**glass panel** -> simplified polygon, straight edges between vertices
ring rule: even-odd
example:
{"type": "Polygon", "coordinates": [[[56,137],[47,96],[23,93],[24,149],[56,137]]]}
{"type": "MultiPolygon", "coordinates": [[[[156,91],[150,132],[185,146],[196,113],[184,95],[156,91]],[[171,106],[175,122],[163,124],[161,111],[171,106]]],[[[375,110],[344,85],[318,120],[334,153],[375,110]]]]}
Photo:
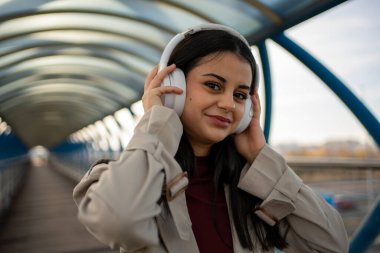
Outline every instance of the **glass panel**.
{"type": "MultiPolygon", "coordinates": [[[[142,85],[144,82],[144,76],[136,74],[137,73],[128,70],[111,61],[93,57],[81,56],[51,56],[38,59],[34,59],[0,71],[0,77],[9,77],[9,75],[15,75],[20,74],[22,79],[22,73],[24,73],[28,76],[34,74],[46,73],[50,74],[79,73],[100,76],[104,79],[109,79],[122,84],[128,84],[134,90],[142,90],[142,85]]],[[[135,92],[132,96],[137,95],[135,92]]]]}
{"type": "Polygon", "coordinates": [[[303,1],[295,0],[285,0],[287,1],[281,0],[257,0],[268,7],[278,14],[283,17],[287,17],[289,16],[295,12],[300,11],[304,8],[311,5],[311,4],[316,1],[310,0],[301,0],[303,1]]]}
{"type": "Polygon", "coordinates": [[[20,36],[2,41],[0,41],[0,54],[4,55],[16,52],[25,49],[38,47],[57,46],[61,46],[74,47],[72,46],[84,47],[105,48],[118,50],[127,52],[127,53],[141,57],[147,61],[153,62],[157,62],[161,54],[161,48],[159,49],[150,46],[132,38],[128,38],[120,35],[112,34],[107,34],[95,31],[86,31],[65,30],[61,31],[49,31],[33,33],[26,36],[20,36]]]}
{"type": "Polygon", "coordinates": [[[113,116],[109,115],[103,119],[103,121],[108,130],[108,138],[110,145],[111,150],[114,151],[120,151],[121,149],[121,142],[120,144],[121,138],[121,131],[119,126],[115,120],[115,119],[113,116]]]}
{"type": "Polygon", "coordinates": [[[252,17],[253,13],[252,8],[248,5],[239,1],[213,1],[195,0],[191,1],[183,0],[170,1],[194,12],[208,17],[212,22],[224,24],[228,25],[235,28],[244,35],[248,35],[255,31],[259,30],[262,26],[258,19],[259,15],[252,17]]]}
{"type": "Polygon", "coordinates": [[[35,13],[36,8],[37,10],[45,12],[54,12],[63,10],[67,11],[74,10],[72,11],[92,12],[101,13],[118,16],[123,16],[132,19],[147,21],[165,27],[169,30],[182,30],[192,24],[204,22],[201,18],[193,14],[177,8],[165,3],[161,3],[157,1],[120,1],[102,0],[80,1],[67,1],[63,0],[57,1],[47,1],[28,1],[22,4],[23,5],[10,3],[6,5],[3,4],[0,9],[0,15],[20,15],[20,13],[35,13]],[[175,20],[175,22],[167,22],[171,20],[175,20]]]}
{"type": "Polygon", "coordinates": [[[82,30],[88,30],[121,35],[139,40],[150,45],[161,49],[172,36],[172,34],[158,29],[154,26],[129,19],[118,17],[96,14],[82,13],[79,15],[75,13],[55,13],[53,14],[41,14],[34,16],[23,17],[3,22],[0,28],[0,39],[19,35],[20,34],[27,34],[49,30],[75,29],[82,30]]]}
{"type": "Polygon", "coordinates": [[[18,65],[26,60],[36,58],[40,58],[44,60],[48,57],[53,55],[64,56],[78,56],[81,60],[83,57],[81,56],[92,57],[97,57],[97,59],[109,60],[120,65],[124,67],[133,69],[140,73],[147,73],[153,66],[154,62],[147,62],[142,56],[138,56],[131,52],[132,54],[110,48],[95,47],[87,45],[88,46],[65,46],[59,45],[61,46],[37,47],[31,48],[23,50],[18,50],[12,54],[4,55],[0,58],[0,68],[3,68],[14,65],[18,65]]]}
{"type": "Polygon", "coordinates": [[[107,130],[103,122],[101,121],[97,121],[96,123],[95,121],[95,126],[99,135],[98,143],[101,149],[105,151],[109,150],[108,134],[107,130]]]}

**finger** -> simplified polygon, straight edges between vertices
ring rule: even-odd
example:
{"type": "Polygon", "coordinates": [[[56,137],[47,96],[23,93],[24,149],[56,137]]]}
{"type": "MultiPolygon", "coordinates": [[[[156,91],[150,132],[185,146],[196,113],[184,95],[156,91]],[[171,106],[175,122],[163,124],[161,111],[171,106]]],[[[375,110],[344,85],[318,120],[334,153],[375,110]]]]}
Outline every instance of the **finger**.
{"type": "Polygon", "coordinates": [[[156,65],[150,72],[146,78],[145,80],[144,87],[144,91],[147,88],[157,74],[158,70],[158,65],[156,65]]]}
{"type": "Polygon", "coordinates": [[[166,67],[157,73],[157,74],[153,79],[150,84],[152,88],[155,88],[160,86],[166,76],[175,70],[176,67],[175,64],[171,64],[171,65],[166,67]]]}
{"type": "Polygon", "coordinates": [[[156,95],[160,96],[166,94],[182,94],[183,90],[181,88],[174,86],[162,86],[164,87],[160,87],[155,89],[156,95]]]}
{"type": "Polygon", "coordinates": [[[258,93],[259,92],[254,92],[256,93],[252,94],[252,99],[254,115],[257,117],[260,117],[261,109],[260,99],[258,93]]]}

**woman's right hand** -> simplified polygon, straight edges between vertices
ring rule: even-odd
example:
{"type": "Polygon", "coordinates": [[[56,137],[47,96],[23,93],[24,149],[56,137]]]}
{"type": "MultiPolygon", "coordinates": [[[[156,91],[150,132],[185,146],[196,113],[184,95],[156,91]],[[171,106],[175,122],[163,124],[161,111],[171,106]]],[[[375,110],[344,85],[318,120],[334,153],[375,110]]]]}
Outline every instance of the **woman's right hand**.
{"type": "Polygon", "coordinates": [[[176,67],[174,63],[171,65],[166,67],[159,72],[158,71],[158,65],[155,66],[146,78],[144,86],[144,93],[142,97],[142,101],[144,110],[146,112],[155,105],[163,105],[161,98],[162,94],[168,94],[172,93],[176,94],[180,94],[184,91],[180,88],[175,86],[161,86],[162,82],[167,75],[174,71],[176,67]]]}

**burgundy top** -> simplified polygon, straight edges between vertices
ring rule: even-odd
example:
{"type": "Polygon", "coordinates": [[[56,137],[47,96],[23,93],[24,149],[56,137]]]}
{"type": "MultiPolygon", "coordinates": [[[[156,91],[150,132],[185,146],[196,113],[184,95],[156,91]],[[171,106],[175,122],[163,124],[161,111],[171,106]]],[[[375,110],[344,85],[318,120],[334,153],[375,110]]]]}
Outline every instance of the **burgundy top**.
{"type": "Polygon", "coordinates": [[[191,221],[192,221],[192,229],[196,239],[200,253],[208,253],[212,252],[225,253],[233,253],[233,249],[232,236],[227,205],[225,197],[224,189],[219,190],[216,194],[216,198],[214,203],[214,195],[215,193],[213,179],[213,168],[208,167],[206,158],[201,157],[197,157],[195,171],[190,180],[190,182],[186,191],[186,199],[191,221]]]}

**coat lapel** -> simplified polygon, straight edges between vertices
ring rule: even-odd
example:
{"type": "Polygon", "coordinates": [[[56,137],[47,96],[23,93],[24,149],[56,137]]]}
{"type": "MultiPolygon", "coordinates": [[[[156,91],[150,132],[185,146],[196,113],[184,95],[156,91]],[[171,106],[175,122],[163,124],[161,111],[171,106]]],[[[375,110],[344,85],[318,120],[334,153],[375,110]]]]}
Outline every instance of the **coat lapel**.
{"type": "MultiPolygon", "coordinates": [[[[173,219],[167,209],[167,207],[162,207],[162,212],[157,218],[157,223],[162,240],[166,248],[169,253],[175,253],[179,252],[184,253],[199,253],[198,247],[194,235],[192,231],[191,224],[186,228],[188,236],[186,239],[182,239],[179,234],[178,229],[173,219]]],[[[180,210],[187,212],[187,207],[185,211],[180,208],[180,210]]]]}
{"type": "Polygon", "coordinates": [[[240,243],[236,230],[233,220],[230,204],[229,199],[229,187],[225,185],[224,190],[225,190],[225,194],[228,210],[230,222],[231,229],[232,233],[233,245],[234,253],[271,253],[275,252],[273,250],[269,251],[263,251],[260,244],[258,242],[254,242],[254,247],[255,247],[253,251],[251,251],[248,249],[243,248],[240,243]]]}

